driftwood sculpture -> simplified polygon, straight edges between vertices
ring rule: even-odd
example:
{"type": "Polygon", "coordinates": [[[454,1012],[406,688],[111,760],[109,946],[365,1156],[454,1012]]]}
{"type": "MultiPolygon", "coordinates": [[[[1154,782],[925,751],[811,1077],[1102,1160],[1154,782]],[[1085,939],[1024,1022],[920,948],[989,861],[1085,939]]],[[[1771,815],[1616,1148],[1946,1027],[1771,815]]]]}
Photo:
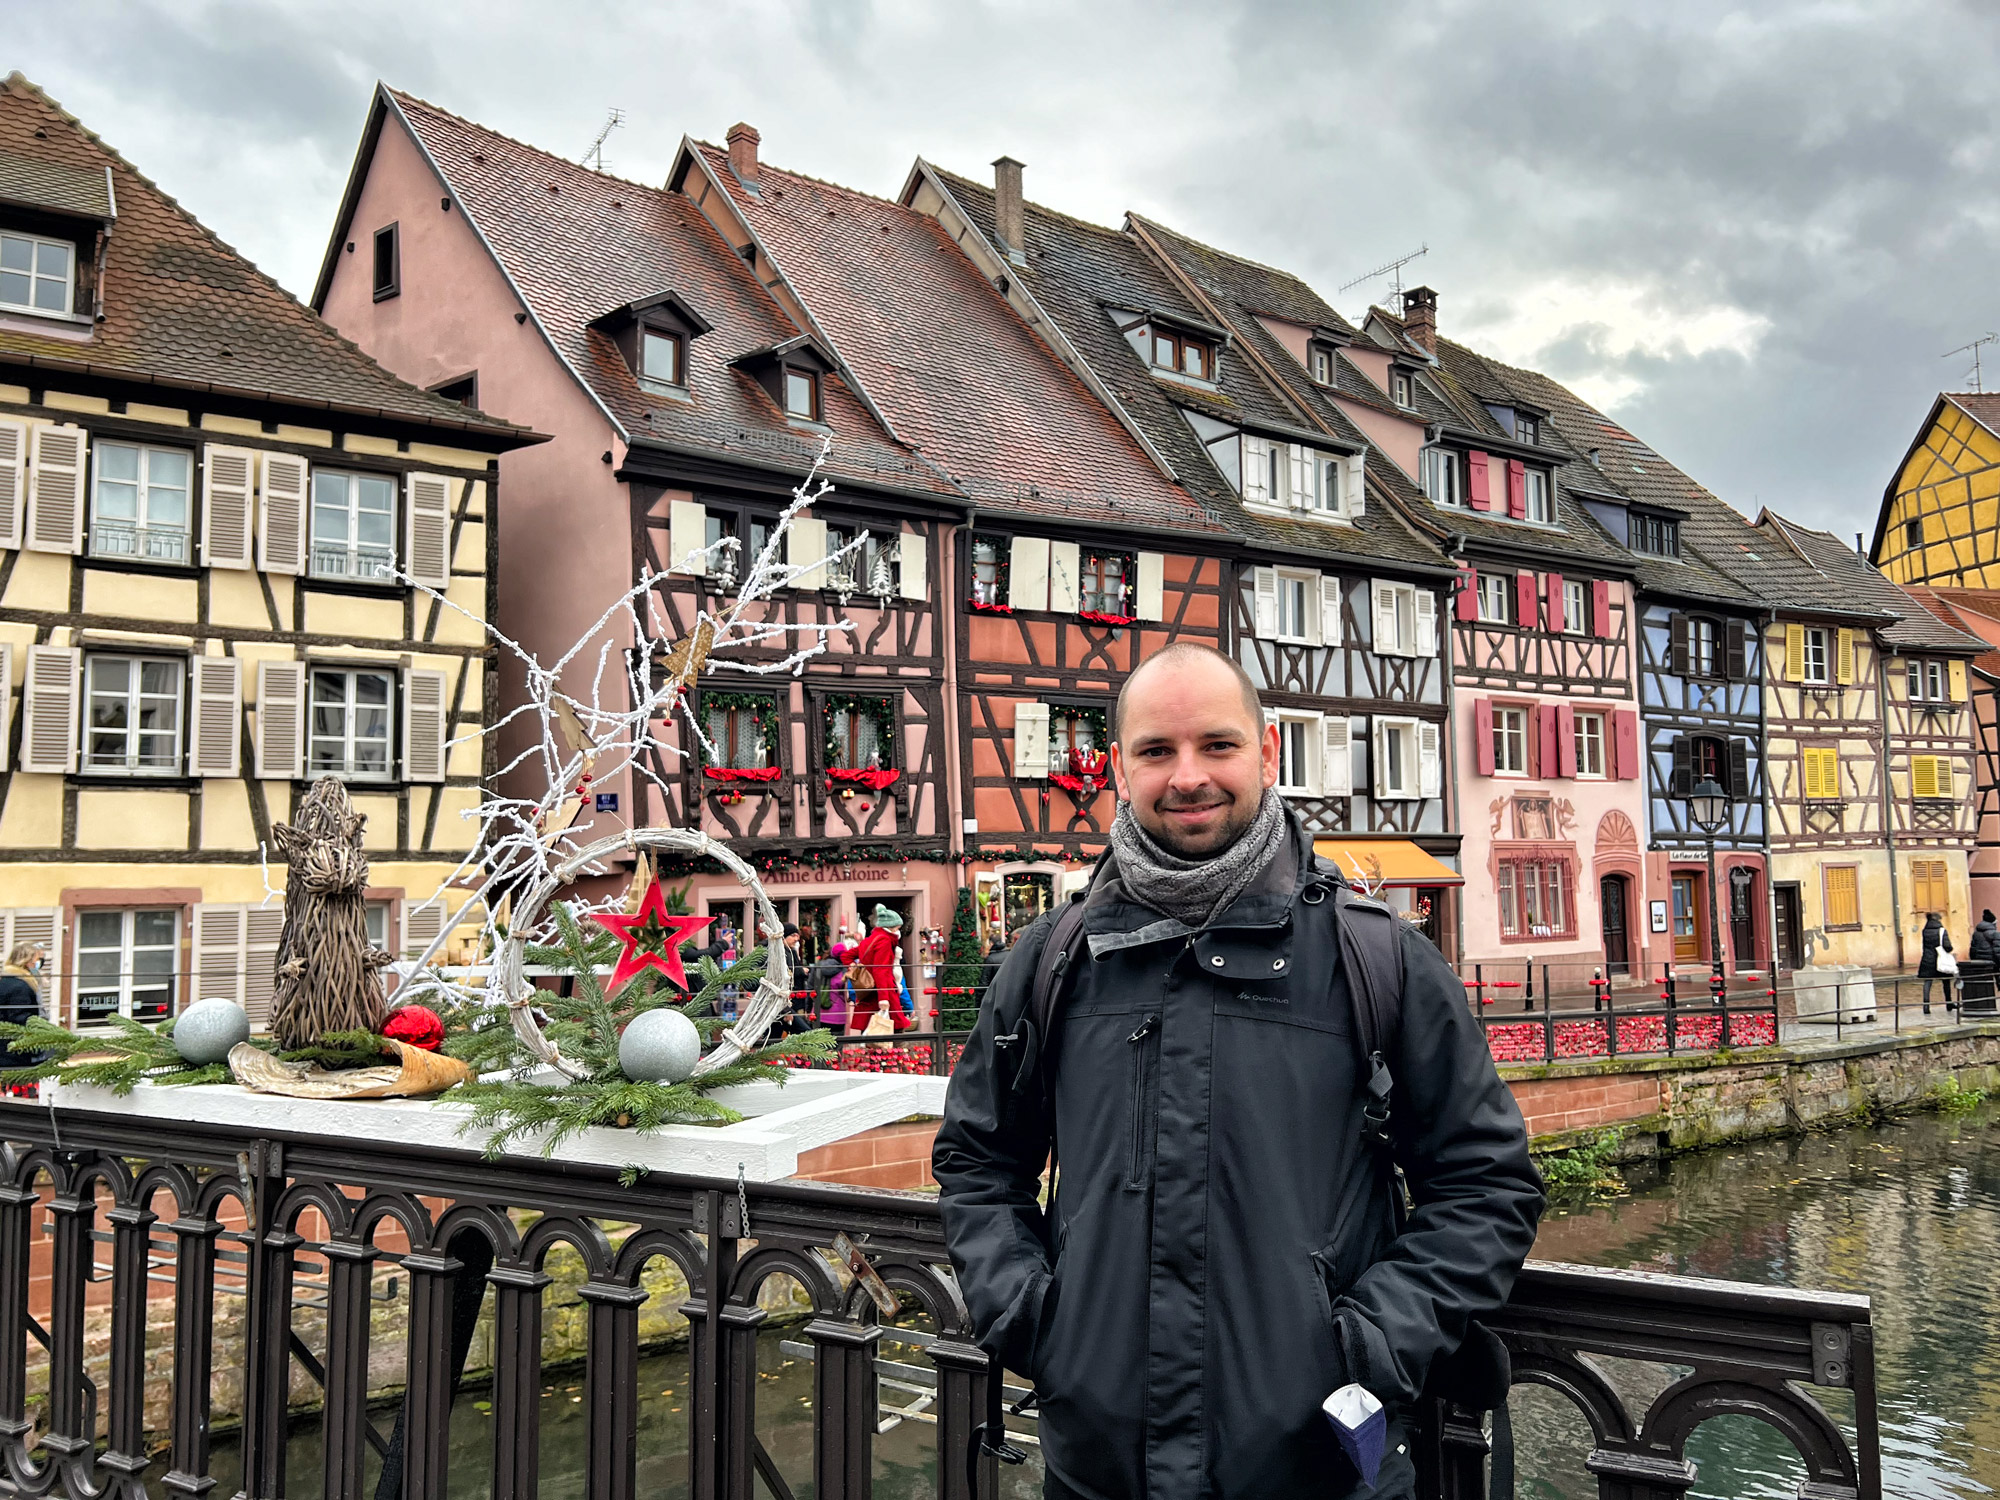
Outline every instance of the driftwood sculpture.
{"type": "Polygon", "coordinates": [[[368,864],[361,845],[366,816],[354,812],[342,781],[329,777],[318,780],[296,808],[292,824],[274,826],[273,837],[288,866],[283,925],[278,952],[271,1026],[280,1049],[291,1050],[318,1044],[329,1032],[358,1030],[379,1032],[384,1018],[384,999],[378,971],[392,956],[367,944],[365,907],[368,864]]]}

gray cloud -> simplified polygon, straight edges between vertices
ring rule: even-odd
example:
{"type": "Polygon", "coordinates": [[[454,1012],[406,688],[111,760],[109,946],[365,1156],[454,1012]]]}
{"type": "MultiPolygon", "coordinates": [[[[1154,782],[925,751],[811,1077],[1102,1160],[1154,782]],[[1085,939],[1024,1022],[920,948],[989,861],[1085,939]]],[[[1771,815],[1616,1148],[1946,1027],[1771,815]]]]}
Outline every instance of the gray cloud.
{"type": "Polygon", "coordinates": [[[1444,330],[1498,356],[1536,365],[1602,399],[1639,434],[1746,511],[1766,503],[1844,533],[1870,526],[1879,492],[1937,388],[1959,386],[1968,362],[1938,355],[2000,322],[1985,272],[1999,211],[1996,129],[1984,86],[2000,51],[2000,16],[1967,2],[1925,11],[1889,3],[1636,6],[1447,0],[1390,8],[1273,0],[1072,6],[771,1],[736,6],[571,4],[125,4],[87,0],[12,18],[15,62],[220,232],[297,291],[308,288],[377,76],[508,133],[574,157],[615,104],[629,117],[606,149],[612,171],[658,181],[683,131],[715,140],[738,117],[757,124],[773,161],[890,196],[917,153],[973,174],[1004,151],[1028,160],[1030,193],[1063,210],[1113,224],[1128,207],[1303,275],[1349,310],[1383,288],[1336,289],[1369,266],[1428,242],[1412,273],[1440,288],[1444,330]]]}

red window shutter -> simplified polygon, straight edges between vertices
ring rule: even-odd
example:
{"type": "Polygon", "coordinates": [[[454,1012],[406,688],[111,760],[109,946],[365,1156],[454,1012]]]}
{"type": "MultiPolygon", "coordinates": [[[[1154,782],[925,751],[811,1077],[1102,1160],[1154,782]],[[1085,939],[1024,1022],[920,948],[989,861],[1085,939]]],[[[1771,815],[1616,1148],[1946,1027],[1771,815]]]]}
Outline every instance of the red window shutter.
{"type": "Polygon", "coordinates": [[[1614,710],[1615,775],[1617,779],[1638,779],[1641,770],[1638,746],[1638,716],[1636,710],[1614,710]]]}
{"type": "Polygon", "coordinates": [[[1489,469],[1489,455],[1480,451],[1472,451],[1468,456],[1468,498],[1471,508],[1483,511],[1492,509],[1489,469]]]}
{"type": "Polygon", "coordinates": [[[1610,586],[1607,580],[1597,580],[1592,582],[1592,634],[1600,638],[1609,638],[1611,634],[1610,611],[1610,586]]]}
{"type": "Polygon", "coordinates": [[[1550,573],[1545,578],[1546,613],[1548,629],[1553,633],[1562,633],[1567,627],[1564,590],[1565,582],[1562,574],[1550,573]]]}
{"type": "Polygon", "coordinates": [[[1507,514],[1514,519],[1524,519],[1526,515],[1525,492],[1525,464],[1518,460],[1509,460],[1507,464],[1507,514]]]}
{"type": "Polygon", "coordinates": [[[1520,570],[1516,575],[1517,597],[1516,605],[1517,615],[1516,623],[1524,629],[1532,629],[1539,623],[1538,592],[1535,573],[1520,570]]]}
{"type": "Polygon", "coordinates": [[[1573,705],[1565,703],[1557,707],[1555,731],[1556,739],[1556,774],[1563,778],[1575,778],[1578,770],[1576,754],[1575,721],[1575,710],[1573,705]]]}
{"type": "Polygon", "coordinates": [[[1477,587],[1478,583],[1476,570],[1469,565],[1459,565],[1458,570],[1458,584],[1455,600],[1455,618],[1461,621],[1476,621],[1478,613],[1477,587]]]}
{"type": "Polygon", "coordinates": [[[1494,739],[1494,709],[1490,699],[1480,699],[1474,701],[1475,763],[1477,774],[1491,778],[1495,768],[1494,739]]]}
{"type": "Polygon", "coordinates": [[[1537,707],[1535,714],[1537,726],[1536,745],[1530,773],[1539,778],[1550,778],[1559,774],[1559,762],[1558,705],[1544,704],[1537,707]]]}

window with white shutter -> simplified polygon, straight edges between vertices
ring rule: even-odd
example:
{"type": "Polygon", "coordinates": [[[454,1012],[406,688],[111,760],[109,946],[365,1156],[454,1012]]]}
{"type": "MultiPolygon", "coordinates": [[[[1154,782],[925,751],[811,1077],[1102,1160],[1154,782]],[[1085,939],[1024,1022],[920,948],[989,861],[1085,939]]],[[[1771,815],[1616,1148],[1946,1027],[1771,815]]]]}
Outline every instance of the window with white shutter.
{"type": "Polygon", "coordinates": [[[1006,603],[1015,611],[1048,609],[1049,605],[1050,544],[1049,539],[1017,536],[1012,539],[1009,560],[1009,595],[1006,603]]]}
{"type": "Polygon", "coordinates": [[[1411,718],[1379,716],[1374,721],[1373,774],[1373,794],[1377,800],[1413,800],[1420,796],[1421,775],[1418,722],[1411,718]]]}
{"type": "Polygon", "coordinates": [[[254,1029],[268,1025],[275,987],[275,976],[285,911],[281,902],[273,901],[266,905],[250,905],[245,912],[243,1005],[254,1029]]]}
{"type": "Polygon", "coordinates": [[[1036,701],[1016,703],[1013,733],[1013,776],[1024,779],[1046,778],[1049,769],[1050,706],[1036,701]]]}
{"type": "Polygon", "coordinates": [[[244,936],[248,908],[241,904],[221,903],[199,903],[193,907],[191,940],[194,999],[224,999],[241,1006],[245,999],[245,959],[244,936]]]}
{"type": "Polygon", "coordinates": [[[1048,610],[1057,613],[1074,613],[1080,606],[1080,583],[1081,549],[1077,542],[1051,540],[1049,544],[1048,587],[1048,610]]]}
{"type": "Polygon", "coordinates": [[[401,911],[402,958],[410,963],[419,959],[444,929],[445,915],[441,897],[433,897],[423,902],[403,901],[401,911]]]}
{"type": "Polygon", "coordinates": [[[1279,497],[1272,495],[1270,478],[1272,445],[1268,440],[1246,434],[1242,438],[1243,459],[1242,468],[1242,496],[1246,503],[1277,503],[1279,497]]]}
{"type": "Polygon", "coordinates": [[[1314,467],[1315,456],[1312,449],[1304,445],[1294,443],[1287,445],[1287,495],[1290,503],[1296,508],[1310,508],[1316,489],[1314,467]]]}
{"type": "Polygon", "coordinates": [[[1365,492],[1365,453],[1356,453],[1342,458],[1343,477],[1341,487],[1342,513],[1353,520],[1363,517],[1366,511],[1365,492]]]}
{"type": "Polygon", "coordinates": [[[81,653],[73,647],[29,646],[24,676],[21,770],[32,773],[69,774],[76,770],[78,755],[78,703],[81,674],[81,653]]]}
{"type": "Polygon", "coordinates": [[[818,589],[826,586],[827,524],[824,520],[795,516],[788,527],[786,534],[786,559],[788,564],[800,570],[794,577],[792,586],[801,589],[818,589]]]}
{"type": "Polygon", "coordinates": [[[31,944],[44,950],[44,962],[36,983],[41,1000],[42,1013],[46,1017],[60,1021],[51,1009],[50,996],[60,992],[58,973],[62,956],[61,929],[62,914],[60,908],[17,908],[0,911],[0,958],[11,953],[18,945],[31,944]]]}
{"type": "Polygon", "coordinates": [[[30,550],[75,554],[81,550],[83,533],[84,491],[88,438],[82,427],[71,425],[36,425],[32,430],[30,446],[32,463],[26,511],[26,545],[30,550]]]}
{"type": "Polygon", "coordinates": [[[1346,715],[1334,714],[1325,719],[1323,729],[1324,747],[1322,777],[1322,795],[1333,797],[1351,796],[1353,791],[1351,725],[1346,715]]]}
{"type": "Polygon", "coordinates": [[[1416,623],[1415,655],[1421,658],[1435,657],[1439,650],[1436,595],[1427,588],[1413,588],[1413,604],[1416,623]]]}
{"type": "Polygon", "coordinates": [[[1137,618],[1142,621],[1162,621],[1164,617],[1164,554],[1142,551],[1136,555],[1136,602],[1137,618]]]}
{"type": "Polygon", "coordinates": [[[1336,575],[1322,575],[1319,582],[1320,644],[1327,646],[1338,646],[1342,640],[1342,609],[1343,597],[1341,580],[1336,575]]]}
{"type": "Polygon", "coordinates": [[[304,709],[306,669],[303,662],[268,660],[259,663],[256,711],[255,771],[258,779],[297,780],[304,775],[304,709]]]}
{"type": "Polygon", "coordinates": [[[900,532],[897,539],[898,575],[899,593],[902,598],[921,602],[928,598],[926,537],[918,532],[900,532]]]}
{"type": "Polygon", "coordinates": [[[202,464],[202,533],[200,555],[203,566],[242,569],[251,566],[251,524],[256,454],[247,449],[211,444],[204,446],[202,464]]]}
{"type": "Polygon", "coordinates": [[[264,453],[261,460],[260,515],[258,566],[266,572],[294,576],[304,573],[310,466],[304,458],[288,454],[264,453]]]}
{"type": "Polygon", "coordinates": [[[1376,655],[1404,655],[1407,648],[1400,631],[1395,586],[1386,580],[1371,580],[1371,592],[1373,627],[1373,649],[1376,655]]]}
{"type": "Polygon", "coordinates": [[[445,777],[448,706],[447,695],[447,674],[437,670],[411,669],[405,672],[403,735],[404,776],[408,781],[439,782],[445,777]]]}
{"type": "Polygon", "coordinates": [[[13,696],[13,647],[11,643],[0,642],[0,771],[5,769],[6,748],[10,743],[13,696]]]}
{"type": "Polygon", "coordinates": [[[450,583],[451,479],[436,474],[412,473],[406,477],[406,538],[405,553],[407,574],[414,583],[442,590],[450,583]]]}
{"type": "Polygon", "coordinates": [[[1275,639],[1278,635],[1278,582],[1276,568],[1261,567],[1253,570],[1253,611],[1255,636],[1260,639],[1275,639]]]}
{"type": "Polygon", "coordinates": [[[1322,786],[1325,768],[1324,718],[1321,714],[1279,710],[1266,717],[1275,720],[1279,739],[1279,770],[1277,790],[1286,795],[1318,795],[1322,786]]]}
{"type": "Polygon", "coordinates": [[[241,660],[226,656],[197,656],[192,661],[193,713],[189,745],[189,774],[198,777],[234,778],[240,775],[241,660]]]}
{"type": "Polygon", "coordinates": [[[672,572],[694,576],[704,576],[708,570],[708,558],[701,554],[707,543],[707,521],[706,508],[698,503],[676,500],[669,504],[669,567],[672,572]]]}
{"type": "Polygon", "coordinates": [[[15,549],[20,547],[27,490],[28,462],[28,427],[20,421],[0,420],[0,548],[15,549]]]}
{"type": "Polygon", "coordinates": [[[1417,731],[1419,776],[1418,792],[1421,797],[1432,798],[1441,796],[1441,732],[1438,723],[1419,722],[1417,731]]]}

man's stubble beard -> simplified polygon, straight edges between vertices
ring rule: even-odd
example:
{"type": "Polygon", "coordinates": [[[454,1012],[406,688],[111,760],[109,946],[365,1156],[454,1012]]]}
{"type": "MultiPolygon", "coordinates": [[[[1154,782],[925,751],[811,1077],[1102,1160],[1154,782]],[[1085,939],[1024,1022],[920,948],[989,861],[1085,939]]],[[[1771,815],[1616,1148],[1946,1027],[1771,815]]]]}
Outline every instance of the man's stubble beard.
{"type": "MultiPolygon", "coordinates": [[[[1158,827],[1147,827],[1147,832],[1165,850],[1183,859],[1198,860],[1218,857],[1235,844],[1255,821],[1262,804],[1261,787],[1258,799],[1245,808],[1240,800],[1230,797],[1219,835],[1213,845],[1189,844],[1177,837],[1171,825],[1163,819],[1158,827]]],[[[1163,797],[1154,806],[1155,815],[1164,810],[1198,804],[1190,804],[1163,797]]]]}

